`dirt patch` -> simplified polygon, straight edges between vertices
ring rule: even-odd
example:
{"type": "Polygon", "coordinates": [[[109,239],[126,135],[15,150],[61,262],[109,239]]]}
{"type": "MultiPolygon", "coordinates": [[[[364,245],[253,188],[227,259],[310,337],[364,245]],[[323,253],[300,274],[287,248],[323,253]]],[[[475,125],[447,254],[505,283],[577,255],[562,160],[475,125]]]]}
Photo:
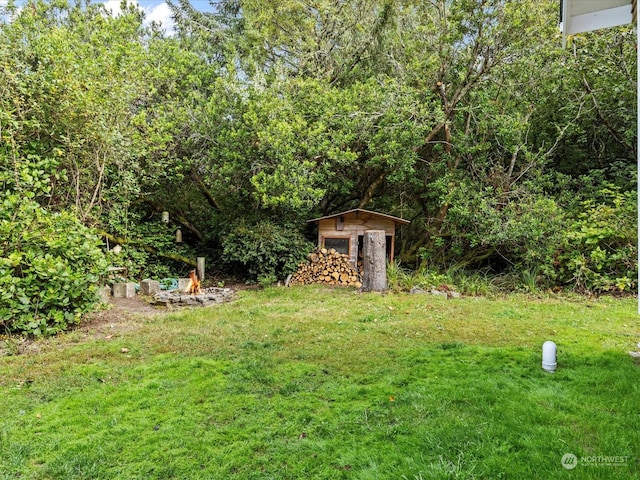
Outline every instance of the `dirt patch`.
{"type": "Polygon", "coordinates": [[[117,320],[122,317],[129,317],[137,315],[143,316],[158,315],[166,312],[166,309],[157,308],[151,305],[140,296],[136,296],[132,298],[117,298],[111,297],[106,309],[86,316],[79,328],[117,320]]]}
{"type": "MultiPolygon", "coordinates": [[[[135,331],[141,328],[143,324],[141,319],[165,314],[185,308],[191,307],[157,306],[151,305],[145,297],[137,295],[132,298],[117,298],[111,297],[109,302],[104,309],[84,316],[80,324],[72,327],[68,331],[54,337],[37,339],[14,335],[0,335],[0,357],[13,355],[36,354],[69,341],[75,342],[86,339],[102,339],[109,340],[125,333],[135,331]]],[[[209,307],[192,307],[195,308],[211,308],[209,307]]]]}
{"type": "Polygon", "coordinates": [[[65,341],[65,337],[75,336],[75,340],[90,338],[100,338],[108,340],[126,332],[134,331],[140,327],[139,318],[165,314],[168,310],[164,308],[153,308],[143,297],[137,296],[133,298],[111,298],[105,309],[84,316],[80,324],[72,327],[66,332],[54,337],[40,339],[28,338],[16,335],[8,336],[0,336],[0,356],[31,354],[39,353],[51,346],[65,341]]]}
{"type": "Polygon", "coordinates": [[[137,329],[136,328],[138,317],[147,317],[161,315],[167,312],[167,308],[157,308],[151,305],[142,297],[136,295],[134,298],[116,298],[112,297],[105,309],[85,316],[80,324],[72,330],[79,331],[89,336],[98,338],[102,337],[106,338],[110,338],[116,334],[137,329]]]}

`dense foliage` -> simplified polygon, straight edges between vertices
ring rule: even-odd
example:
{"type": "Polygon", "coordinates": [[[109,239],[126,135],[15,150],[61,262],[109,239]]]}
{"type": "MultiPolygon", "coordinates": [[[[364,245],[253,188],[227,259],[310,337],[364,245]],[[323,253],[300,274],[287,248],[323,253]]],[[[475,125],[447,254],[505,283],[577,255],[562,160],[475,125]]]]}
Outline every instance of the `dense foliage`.
{"type": "Polygon", "coordinates": [[[636,177],[635,37],[630,26],[571,37],[563,50],[557,30],[557,1],[511,0],[463,1],[373,0],[227,0],[212,2],[208,12],[197,11],[187,0],[170,2],[177,23],[174,33],[144,22],[143,12],[130,5],[114,16],[100,4],[68,4],[63,0],[39,0],[18,9],[10,1],[0,22],[0,157],[3,180],[36,191],[45,179],[51,190],[33,198],[49,215],[63,211],[125,247],[126,255],[120,258],[137,276],[170,274],[180,261],[205,254],[215,271],[239,270],[246,278],[266,282],[285,276],[313,238],[304,220],[356,207],[372,209],[412,220],[401,232],[397,254],[406,268],[441,271],[454,267],[514,276],[535,286],[597,291],[636,289],[635,193],[636,177]],[[44,179],[22,178],[18,158],[44,162],[44,179]],[[178,246],[172,239],[179,226],[186,242],[178,246]],[[170,225],[160,225],[161,211],[170,212],[170,225]]]}
{"type": "Polygon", "coordinates": [[[51,334],[64,330],[71,324],[78,323],[82,314],[91,310],[98,300],[97,293],[99,275],[105,272],[106,263],[97,237],[68,212],[53,213],[43,208],[34,201],[12,193],[1,195],[0,224],[0,326],[6,331],[20,331],[38,336],[51,334]]]}
{"type": "Polygon", "coordinates": [[[305,260],[307,255],[314,246],[293,229],[287,226],[283,227],[271,222],[263,221],[254,225],[246,225],[242,222],[236,225],[223,237],[224,249],[224,259],[232,265],[237,264],[242,265],[247,273],[257,279],[259,283],[267,285],[274,283],[278,280],[278,275],[287,275],[293,273],[301,262],[305,260]]]}

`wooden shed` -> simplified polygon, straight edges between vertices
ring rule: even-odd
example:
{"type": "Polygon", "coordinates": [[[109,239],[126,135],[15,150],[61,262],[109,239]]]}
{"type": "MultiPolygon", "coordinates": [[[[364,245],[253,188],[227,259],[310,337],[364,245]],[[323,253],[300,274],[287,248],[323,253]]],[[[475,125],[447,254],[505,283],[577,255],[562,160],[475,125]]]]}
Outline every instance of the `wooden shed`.
{"type": "Polygon", "coordinates": [[[318,247],[332,248],[341,253],[349,255],[349,261],[356,268],[358,264],[358,260],[362,258],[363,238],[366,230],[384,230],[386,234],[387,260],[392,263],[395,243],[396,226],[410,224],[410,221],[389,215],[361,209],[354,209],[310,220],[307,222],[315,222],[318,226],[318,247]]]}

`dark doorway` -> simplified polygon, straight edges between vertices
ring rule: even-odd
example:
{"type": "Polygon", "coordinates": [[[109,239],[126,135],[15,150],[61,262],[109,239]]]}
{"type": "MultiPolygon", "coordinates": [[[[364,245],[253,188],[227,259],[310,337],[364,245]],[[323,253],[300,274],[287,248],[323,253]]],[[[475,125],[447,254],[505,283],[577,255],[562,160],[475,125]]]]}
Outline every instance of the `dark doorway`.
{"type": "MultiPolygon", "coordinates": [[[[391,251],[393,244],[393,238],[390,234],[385,236],[386,242],[386,255],[387,263],[392,257],[392,251],[391,251]]],[[[359,234],[358,239],[358,252],[357,259],[359,268],[363,259],[363,250],[364,236],[359,234]]]]}

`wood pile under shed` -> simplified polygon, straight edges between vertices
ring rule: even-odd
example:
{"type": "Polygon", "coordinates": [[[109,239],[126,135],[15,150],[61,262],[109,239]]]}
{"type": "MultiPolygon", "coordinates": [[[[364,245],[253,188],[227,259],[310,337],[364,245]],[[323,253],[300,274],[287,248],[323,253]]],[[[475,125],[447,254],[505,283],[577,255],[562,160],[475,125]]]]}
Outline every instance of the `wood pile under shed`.
{"type": "Polygon", "coordinates": [[[361,276],[358,272],[351,264],[349,260],[349,255],[345,255],[338,252],[334,249],[317,248],[308,255],[308,262],[300,264],[298,268],[289,281],[289,285],[316,284],[334,285],[341,286],[350,286],[358,288],[362,287],[362,280],[361,276]]]}

